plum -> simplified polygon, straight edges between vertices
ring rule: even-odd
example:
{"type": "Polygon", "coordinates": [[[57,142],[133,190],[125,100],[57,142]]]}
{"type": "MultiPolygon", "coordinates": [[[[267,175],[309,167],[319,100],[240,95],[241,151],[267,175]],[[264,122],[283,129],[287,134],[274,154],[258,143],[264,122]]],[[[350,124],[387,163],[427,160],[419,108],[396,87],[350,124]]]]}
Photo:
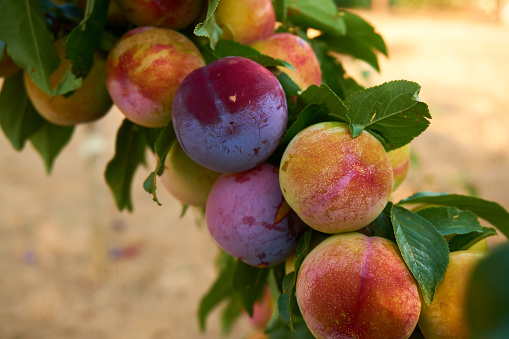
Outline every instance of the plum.
{"type": "Polygon", "coordinates": [[[183,149],[195,162],[214,171],[224,173],[235,173],[250,169],[266,161],[277,147],[284,133],[287,122],[287,105],[284,91],[276,77],[267,69],[254,61],[241,57],[227,57],[215,61],[190,73],[182,82],[176,92],[172,108],[172,118],[178,140],[183,149]]]}
{"type": "Polygon", "coordinates": [[[365,130],[353,139],[349,127],[346,123],[334,122],[323,122],[308,127],[298,133],[286,148],[281,160],[280,185],[286,200],[299,217],[311,227],[323,233],[336,233],[354,231],[367,226],[381,213],[389,200],[392,190],[393,171],[387,153],[381,143],[365,130]]]}
{"type": "Polygon", "coordinates": [[[215,182],[210,192],[206,207],[206,221],[210,235],[224,251],[250,265],[258,267],[266,267],[275,265],[284,261],[292,252],[301,233],[305,230],[306,226],[290,208],[284,199],[278,185],[279,177],[277,167],[267,164],[262,164],[250,170],[233,174],[222,174],[215,182]]]}
{"type": "MultiPolygon", "coordinates": [[[[65,126],[91,122],[101,118],[109,111],[112,106],[112,101],[107,90],[104,76],[106,59],[103,53],[96,51],[93,56],[93,65],[88,74],[83,80],[81,86],[71,96],[53,96],[47,93],[37,86],[26,70],[24,73],[24,82],[27,94],[30,100],[41,116],[53,123],[58,125],[65,126]]],[[[56,70],[50,75],[50,82],[53,88],[57,86],[65,75],[71,65],[71,61],[65,58],[66,54],[64,43],[66,38],[61,38],[54,43],[60,60],[60,64],[56,70]]]]}
{"type": "Polygon", "coordinates": [[[215,14],[216,21],[223,31],[222,39],[234,40],[244,44],[249,44],[258,40],[266,38],[274,34],[276,21],[275,11],[271,0],[221,0],[217,6],[215,14]]]}
{"type": "Polygon", "coordinates": [[[306,256],[298,273],[296,287],[296,297],[305,322],[316,338],[378,338],[405,339],[410,336],[417,324],[421,308],[421,303],[417,283],[404,262],[395,243],[380,237],[369,237],[356,232],[332,235],[321,243],[306,256]]]}
{"type": "Polygon", "coordinates": [[[124,34],[113,47],[108,56],[105,74],[108,90],[115,104],[124,115],[132,122],[147,127],[164,127],[171,119],[171,109],[174,96],[179,85],[190,72],[205,65],[201,52],[191,40],[184,35],[176,31],[163,28],[139,27],[124,34]]]}

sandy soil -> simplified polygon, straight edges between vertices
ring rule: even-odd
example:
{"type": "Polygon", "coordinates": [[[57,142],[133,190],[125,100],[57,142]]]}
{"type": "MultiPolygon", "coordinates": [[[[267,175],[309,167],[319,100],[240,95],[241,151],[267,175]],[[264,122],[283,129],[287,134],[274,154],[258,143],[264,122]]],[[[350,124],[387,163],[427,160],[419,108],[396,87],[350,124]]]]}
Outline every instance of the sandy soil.
{"type": "MultiPolygon", "coordinates": [[[[154,159],[148,158],[149,167],[137,171],[133,187],[134,213],[118,212],[103,178],[103,171],[113,152],[115,134],[121,120],[120,112],[113,110],[105,119],[93,125],[78,128],[71,142],[58,159],[51,177],[45,174],[42,162],[29,144],[22,153],[15,152],[3,136],[0,141],[0,338],[15,339],[101,338],[154,339],[221,338],[217,311],[210,317],[206,334],[200,334],[196,316],[198,302],[215,278],[213,263],[216,250],[205,229],[197,225],[193,212],[179,220],[180,205],[161,188],[158,195],[164,206],[158,207],[142,189],[142,182],[154,166],[154,159]],[[124,253],[116,260],[112,254],[124,253]]],[[[509,28],[451,16],[415,16],[364,13],[387,41],[391,58],[381,58],[382,74],[371,73],[367,83],[374,85],[388,80],[403,79],[415,81],[422,85],[421,99],[429,104],[433,118],[431,127],[413,143],[414,160],[408,179],[395,194],[395,201],[421,190],[467,193],[475,189],[481,197],[499,202],[509,210],[509,98],[509,28]]],[[[252,329],[242,320],[227,338],[244,338],[252,329]]],[[[347,69],[353,74],[369,70],[366,65],[349,61],[347,69]]],[[[491,245],[504,240],[500,238],[491,241],[491,245]]]]}

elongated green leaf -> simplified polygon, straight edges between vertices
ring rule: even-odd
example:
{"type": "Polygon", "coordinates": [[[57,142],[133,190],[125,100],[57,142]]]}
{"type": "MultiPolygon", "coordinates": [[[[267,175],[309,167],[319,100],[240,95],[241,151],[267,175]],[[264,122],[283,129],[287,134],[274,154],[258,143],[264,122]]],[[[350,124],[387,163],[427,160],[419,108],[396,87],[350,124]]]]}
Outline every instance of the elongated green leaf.
{"type": "Polygon", "coordinates": [[[449,246],[450,252],[456,251],[467,250],[478,242],[488,237],[497,235],[496,229],[487,227],[482,227],[482,230],[479,232],[472,232],[465,234],[459,234],[454,236],[449,242],[449,246]]]}
{"type": "Polygon", "coordinates": [[[43,120],[42,124],[37,129],[30,137],[31,143],[43,159],[48,174],[51,172],[54,162],[59,154],[70,140],[74,130],[74,126],[57,126],[47,121],[43,120]]]}
{"type": "Polygon", "coordinates": [[[296,279],[301,265],[308,253],[313,230],[308,229],[300,238],[295,251],[294,271],[286,275],[283,281],[282,288],[283,293],[278,297],[278,311],[284,321],[288,326],[292,332],[296,332],[293,324],[294,320],[293,309],[296,304],[295,291],[296,279]]]}
{"type": "Polygon", "coordinates": [[[44,123],[44,119],[36,112],[27,96],[23,82],[23,75],[21,71],[7,78],[6,78],[2,86],[2,90],[0,94],[0,124],[4,133],[7,137],[15,149],[19,151],[23,149],[26,142],[32,134],[40,128],[44,123]]]}
{"type": "Polygon", "coordinates": [[[296,119],[296,118],[300,113],[302,108],[299,102],[298,103],[298,98],[301,92],[300,87],[285,73],[281,72],[277,77],[277,78],[282,86],[285,93],[287,103],[288,115],[288,122],[289,124],[296,119]]]}
{"type": "Polygon", "coordinates": [[[201,331],[204,331],[206,327],[206,320],[211,311],[217,307],[222,302],[230,297],[233,293],[232,286],[233,278],[235,270],[236,262],[235,258],[223,253],[222,258],[224,259],[221,264],[220,270],[217,278],[207,293],[202,298],[199,305],[198,316],[199,324],[201,331]]]}
{"type": "Polygon", "coordinates": [[[509,246],[506,243],[480,262],[478,266],[474,269],[468,290],[466,301],[466,306],[468,321],[473,339],[482,339],[486,338],[501,339],[509,337],[509,290],[507,287],[507,281],[509,281],[509,246]]]}
{"type": "Polygon", "coordinates": [[[380,34],[376,32],[375,28],[362,17],[351,12],[346,10],[340,10],[340,14],[343,15],[347,29],[347,36],[363,41],[372,48],[378,51],[387,56],[388,54],[387,50],[386,45],[383,38],[380,34]]]}
{"type": "Polygon", "coordinates": [[[287,0],[272,0],[275,11],[276,16],[276,20],[281,23],[282,23],[283,27],[286,26],[287,16],[287,0]]]}
{"type": "Polygon", "coordinates": [[[243,308],[238,298],[234,296],[230,296],[226,306],[223,311],[221,315],[221,326],[222,324],[221,330],[223,335],[228,335],[231,331],[232,328],[236,321],[243,313],[243,308]]]}
{"type": "Polygon", "coordinates": [[[417,213],[424,218],[432,223],[443,236],[454,234],[464,234],[472,232],[482,232],[482,228],[476,215],[469,211],[463,211],[451,206],[443,207],[431,207],[421,210],[417,213]]]}
{"type": "Polygon", "coordinates": [[[283,293],[279,296],[278,301],[278,311],[280,315],[284,321],[288,326],[292,332],[296,332],[293,325],[293,316],[292,311],[294,306],[295,300],[295,293],[296,275],[294,271],[286,275],[283,281],[283,293]]]}
{"type": "Polygon", "coordinates": [[[376,219],[373,223],[374,236],[382,237],[392,241],[396,243],[396,239],[394,233],[394,228],[392,224],[391,216],[391,212],[393,204],[389,202],[384,209],[376,219]]]}
{"type": "Polygon", "coordinates": [[[267,279],[270,268],[258,268],[249,265],[238,259],[237,262],[233,278],[233,289],[240,300],[242,305],[249,316],[253,316],[253,305],[260,298],[267,283],[267,279]]]}
{"type": "Polygon", "coordinates": [[[479,217],[489,222],[505,235],[509,239],[509,212],[499,204],[495,202],[490,201],[475,197],[455,194],[439,193],[423,191],[415,194],[408,198],[402,200],[397,204],[429,204],[436,205],[453,206],[463,210],[469,210],[476,214],[479,217]]]}
{"type": "Polygon", "coordinates": [[[72,69],[73,74],[79,77],[85,77],[93,64],[93,56],[102,39],[102,35],[106,21],[108,8],[111,0],[97,0],[93,1],[89,1],[87,5],[87,10],[84,18],[78,26],[74,28],[67,38],[65,45],[67,56],[73,64],[72,69]]]}
{"type": "Polygon", "coordinates": [[[158,136],[154,144],[153,149],[157,156],[156,163],[156,167],[154,171],[155,172],[151,172],[144,182],[143,186],[146,192],[152,195],[155,202],[159,205],[162,205],[158,200],[156,192],[157,187],[156,184],[156,175],[159,176],[163,174],[164,168],[164,164],[166,156],[170,149],[173,142],[176,142],[176,135],[173,127],[173,123],[170,121],[165,128],[160,131],[158,136]]]}
{"type": "Polygon", "coordinates": [[[340,98],[327,86],[327,85],[323,84],[319,87],[313,84],[305,90],[301,95],[300,99],[305,105],[316,104],[320,105],[325,104],[329,111],[329,115],[331,119],[344,122],[349,124],[350,121],[348,117],[348,109],[340,98]]]}
{"type": "Polygon", "coordinates": [[[239,43],[235,41],[227,40],[220,40],[216,45],[213,53],[217,59],[226,57],[231,56],[239,56],[247,58],[252,60],[260,64],[265,67],[275,66],[279,66],[288,68],[294,70],[294,67],[289,63],[283,60],[274,58],[263,54],[257,50],[249,46],[239,43]]]}
{"type": "Polygon", "coordinates": [[[395,237],[403,258],[405,262],[416,279],[420,286],[424,300],[428,306],[431,304],[438,284],[443,278],[447,268],[449,260],[449,252],[447,242],[431,223],[417,214],[397,205],[393,205],[391,217],[394,228],[395,237]]]}
{"type": "Polygon", "coordinates": [[[332,0],[287,0],[287,20],[291,21],[294,25],[316,29],[333,35],[337,35],[341,36],[346,34],[346,26],[343,14],[338,11],[338,9],[332,0]]]}
{"type": "Polygon", "coordinates": [[[197,36],[201,36],[205,37],[209,39],[210,48],[214,49],[219,39],[223,33],[222,29],[219,27],[215,19],[215,15],[214,14],[218,4],[220,0],[208,0],[208,8],[205,22],[199,23],[195,28],[193,33],[197,36]]]}
{"type": "Polygon", "coordinates": [[[146,142],[144,133],[141,127],[125,119],[118,131],[116,141],[114,156],[107,165],[105,175],[106,181],[114,196],[118,208],[121,212],[125,207],[128,211],[132,211],[131,191],[132,181],[137,167],[145,162],[145,154],[146,142]]]}
{"type": "Polygon", "coordinates": [[[26,70],[37,85],[47,93],[52,94],[53,92],[49,79],[50,74],[56,69],[59,64],[59,59],[57,53],[53,44],[53,40],[45,21],[40,2],[37,0],[4,0],[0,2],[0,39],[7,44],[11,58],[21,67],[26,70]]]}
{"type": "Polygon", "coordinates": [[[426,104],[418,101],[418,95],[420,88],[419,84],[403,80],[398,81],[393,81],[352,93],[346,100],[345,103],[348,108],[348,116],[351,122],[351,128],[353,137],[358,136],[365,129],[382,138],[381,142],[387,150],[398,148],[408,143],[423,132],[429,125],[430,114],[426,104]]]}

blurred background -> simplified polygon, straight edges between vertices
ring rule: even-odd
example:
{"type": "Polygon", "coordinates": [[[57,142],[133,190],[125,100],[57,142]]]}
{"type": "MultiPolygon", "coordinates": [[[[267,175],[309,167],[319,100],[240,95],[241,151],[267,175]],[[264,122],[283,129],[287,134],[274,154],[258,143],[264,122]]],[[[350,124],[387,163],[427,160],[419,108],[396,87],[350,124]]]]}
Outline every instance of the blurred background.
{"type": "MultiPolygon", "coordinates": [[[[0,139],[0,339],[106,338],[139,339],[222,338],[217,310],[210,316],[205,334],[200,332],[196,315],[199,301],[215,279],[214,261],[217,249],[204,228],[199,214],[190,209],[183,218],[179,218],[181,207],[161,186],[157,193],[163,206],[158,206],[142,188],[142,183],[155,166],[155,160],[148,154],[147,167],[137,170],[132,190],[134,213],[118,212],[103,175],[106,165],[113,155],[115,136],[122,119],[121,114],[114,109],[98,123],[77,128],[71,142],[57,159],[52,174],[47,176],[42,161],[29,143],[21,153],[15,152],[3,135],[0,139]]],[[[414,81],[422,86],[420,98],[429,105],[433,117],[430,128],[412,143],[412,163],[408,178],[394,194],[394,202],[422,190],[476,195],[509,207],[509,4],[500,0],[345,0],[339,3],[351,8],[372,24],[384,38],[388,46],[389,58],[380,56],[381,74],[377,73],[367,65],[351,59],[343,59],[347,72],[368,87],[399,78],[414,81]]],[[[246,338],[253,330],[244,318],[240,320],[227,338],[246,338]]],[[[501,237],[489,238],[489,247],[506,240],[501,237]]]]}

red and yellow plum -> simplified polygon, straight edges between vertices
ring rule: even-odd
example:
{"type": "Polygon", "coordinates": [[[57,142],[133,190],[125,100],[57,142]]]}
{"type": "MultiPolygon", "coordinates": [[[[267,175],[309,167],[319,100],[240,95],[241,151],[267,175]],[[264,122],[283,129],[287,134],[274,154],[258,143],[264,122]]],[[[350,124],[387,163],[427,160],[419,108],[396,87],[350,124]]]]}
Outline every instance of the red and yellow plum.
{"type": "Polygon", "coordinates": [[[222,39],[234,40],[243,44],[249,44],[261,39],[268,37],[274,34],[276,21],[274,8],[271,0],[221,0],[218,5],[215,14],[216,21],[223,31],[222,39]]]}
{"type": "Polygon", "coordinates": [[[258,267],[266,267],[275,265],[284,261],[292,252],[301,233],[305,230],[306,226],[291,210],[285,201],[278,185],[278,168],[268,164],[263,164],[250,170],[233,174],[222,174],[217,180],[211,190],[206,207],[206,220],[210,235],[224,251],[250,265],[258,267]]]}
{"type": "Polygon", "coordinates": [[[120,8],[129,21],[138,26],[151,26],[179,30],[189,26],[197,17],[201,10],[203,4],[203,0],[116,0],[120,8]]]}
{"type": "Polygon", "coordinates": [[[268,38],[256,41],[251,46],[263,54],[289,62],[293,66],[295,70],[284,67],[278,67],[281,71],[285,73],[303,90],[313,84],[319,86],[322,81],[321,68],[318,60],[311,46],[303,39],[295,34],[285,33],[277,33],[268,38]]]}
{"type": "Polygon", "coordinates": [[[388,338],[393,339],[408,338],[416,326],[419,318],[421,303],[417,284],[400,255],[396,244],[386,239],[378,237],[368,237],[356,232],[330,236],[309,253],[301,265],[297,278],[296,289],[297,301],[305,322],[315,337],[319,339],[340,338],[388,338]]]}
{"type": "Polygon", "coordinates": [[[366,226],[380,214],[389,200],[392,190],[393,173],[387,154],[381,143],[365,130],[357,138],[352,138],[348,124],[336,122],[325,122],[310,126],[298,133],[290,143],[282,156],[280,172],[280,186],[287,202],[306,224],[322,233],[336,233],[354,231],[366,226]]]}
{"type": "Polygon", "coordinates": [[[410,144],[408,144],[395,150],[393,150],[388,152],[388,156],[393,170],[393,191],[395,191],[405,179],[408,173],[410,165],[410,144]]]}
{"type": "Polygon", "coordinates": [[[254,303],[253,308],[253,316],[251,317],[246,313],[245,313],[247,317],[250,324],[254,327],[260,329],[264,329],[267,325],[271,319],[274,308],[274,304],[270,290],[270,288],[266,287],[263,294],[262,298],[254,303]]]}
{"type": "Polygon", "coordinates": [[[165,188],[178,200],[183,204],[194,206],[203,207],[206,205],[208,195],[216,179],[219,177],[220,173],[215,172],[197,164],[185,154],[176,139],[171,147],[166,159],[165,157],[164,171],[160,178],[165,188]]]}
{"type": "MultiPolygon", "coordinates": [[[[103,117],[111,108],[112,102],[106,87],[104,74],[105,70],[105,56],[97,50],[93,57],[93,65],[86,77],[82,81],[82,86],[69,96],[53,96],[40,89],[30,77],[27,71],[24,72],[24,82],[28,97],[40,115],[52,123],[63,126],[91,122],[103,117]]],[[[66,53],[64,45],[65,39],[61,39],[55,42],[55,46],[60,60],[60,64],[56,70],[50,75],[50,81],[52,88],[56,88],[68,70],[71,65],[71,61],[65,58],[66,53]]]]}
{"type": "Polygon", "coordinates": [[[277,78],[267,69],[254,61],[241,57],[227,57],[215,61],[204,67],[194,71],[185,78],[176,93],[172,109],[173,123],[178,140],[184,151],[197,163],[212,170],[223,173],[235,173],[250,169],[266,161],[277,147],[285,131],[287,122],[287,107],[285,94],[277,78]]]}
{"type": "Polygon", "coordinates": [[[128,119],[137,124],[147,127],[164,127],[171,119],[171,109],[176,90],[185,77],[192,71],[205,65],[202,55],[192,41],[179,32],[162,28],[140,27],[126,33],[113,47],[108,56],[106,70],[106,80],[109,92],[114,102],[119,109],[128,119]]]}

